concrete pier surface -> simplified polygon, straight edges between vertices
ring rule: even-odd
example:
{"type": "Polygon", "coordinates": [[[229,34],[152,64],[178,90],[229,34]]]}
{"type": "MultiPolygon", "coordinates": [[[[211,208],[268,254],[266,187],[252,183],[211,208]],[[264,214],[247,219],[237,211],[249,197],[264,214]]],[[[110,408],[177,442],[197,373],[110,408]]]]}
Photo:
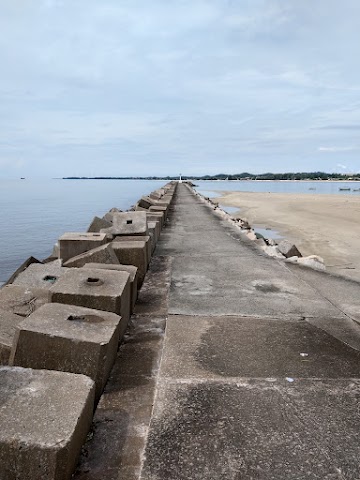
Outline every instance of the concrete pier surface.
{"type": "Polygon", "coordinates": [[[120,348],[115,366],[96,413],[94,437],[87,445],[75,479],[178,480],[355,480],[360,478],[360,423],[359,408],[360,384],[360,284],[347,279],[305,269],[266,256],[228,221],[218,215],[184,184],[179,184],[166,227],[162,233],[138,300],[125,343],[120,348]]]}

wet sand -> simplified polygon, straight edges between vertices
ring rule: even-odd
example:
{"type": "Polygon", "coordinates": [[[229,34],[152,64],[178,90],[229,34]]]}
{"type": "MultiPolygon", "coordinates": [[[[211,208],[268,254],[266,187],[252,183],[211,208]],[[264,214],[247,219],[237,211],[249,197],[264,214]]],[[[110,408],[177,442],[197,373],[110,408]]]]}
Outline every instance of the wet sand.
{"type": "Polygon", "coordinates": [[[222,197],[216,197],[215,201],[227,206],[240,207],[239,216],[248,220],[252,225],[256,224],[276,230],[285,238],[295,243],[304,256],[315,254],[321,256],[324,260],[328,271],[334,273],[347,276],[360,282],[360,196],[350,195],[291,194],[239,192],[227,192],[221,191],[222,197]]]}

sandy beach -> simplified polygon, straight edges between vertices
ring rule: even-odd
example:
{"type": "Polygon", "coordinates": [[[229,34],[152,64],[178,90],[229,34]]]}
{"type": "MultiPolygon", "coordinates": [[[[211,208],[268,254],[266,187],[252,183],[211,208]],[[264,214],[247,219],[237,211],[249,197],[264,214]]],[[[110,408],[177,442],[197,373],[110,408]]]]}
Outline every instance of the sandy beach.
{"type": "Polygon", "coordinates": [[[350,195],[289,194],[241,192],[227,192],[221,191],[222,198],[216,197],[215,201],[228,206],[239,207],[239,216],[248,220],[251,224],[270,228],[276,230],[285,238],[295,243],[304,256],[315,254],[321,256],[324,260],[328,271],[349,277],[360,282],[360,196],[350,195]]]}

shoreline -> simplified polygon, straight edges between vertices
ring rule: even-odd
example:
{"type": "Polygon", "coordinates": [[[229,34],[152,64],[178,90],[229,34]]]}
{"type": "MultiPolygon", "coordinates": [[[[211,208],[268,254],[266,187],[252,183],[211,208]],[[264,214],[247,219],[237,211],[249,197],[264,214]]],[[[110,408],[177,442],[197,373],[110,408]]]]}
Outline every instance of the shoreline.
{"type": "Polygon", "coordinates": [[[318,255],[323,258],[328,271],[360,282],[360,262],[359,249],[360,227],[360,197],[329,194],[289,193],[243,192],[216,191],[222,196],[214,198],[214,202],[239,209],[239,216],[253,225],[258,225],[275,230],[283,237],[296,245],[299,249],[303,256],[318,255]]]}

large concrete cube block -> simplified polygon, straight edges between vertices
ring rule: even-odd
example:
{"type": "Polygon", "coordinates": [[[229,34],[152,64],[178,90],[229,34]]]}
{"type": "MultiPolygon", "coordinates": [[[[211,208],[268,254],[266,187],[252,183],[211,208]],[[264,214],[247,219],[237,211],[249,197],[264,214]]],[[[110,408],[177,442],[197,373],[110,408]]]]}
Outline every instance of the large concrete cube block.
{"type": "Polygon", "coordinates": [[[24,317],[10,313],[10,312],[0,309],[0,365],[8,365],[12,346],[14,338],[17,328],[24,319],[24,317]]]}
{"type": "Polygon", "coordinates": [[[108,228],[112,226],[111,222],[107,221],[102,218],[95,216],[92,221],[88,228],[87,232],[98,233],[99,233],[102,228],[108,228]]]}
{"type": "Polygon", "coordinates": [[[147,265],[149,265],[151,259],[152,251],[152,246],[150,234],[145,236],[135,236],[115,237],[115,238],[112,243],[112,248],[114,248],[114,244],[117,242],[123,242],[136,241],[145,242],[146,246],[147,258],[147,265]]]}
{"type": "Polygon", "coordinates": [[[84,253],[74,257],[68,260],[64,263],[64,267],[81,267],[87,263],[92,262],[96,263],[111,264],[119,264],[118,260],[110,244],[106,244],[88,251],[84,253]]]}
{"type": "Polygon", "coordinates": [[[149,197],[152,199],[158,200],[162,198],[161,197],[165,194],[158,191],[154,191],[150,193],[149,197]]]}
{"type": "Polygon", "coordinates": [[[159,212],[163,213],[164,217],[164,220],[166,220],[167,216],[168,208],[166,206],[152,205],[149,209],[150,212],[159,212]]]}
{"type": "Polygon", "coordinates": [[[150,222],[148,223],[149,231],[149,235],[151,239],[151,253],[153,254],[155,250],[157,242],[157,240],[156,223],[154,222],[150,222]]]}
{"type": "Polygon", "coordinates": [[[22,322],[17,330],[12,349],[10,360],[10,365],[38,369],[55,370],[83,374],[93,379],[96,384],[95,400],[99,399],[108,378],[111,369],[115,360],[121,331],[123,332],[127,322],[116,314],[77,306],[52,303],[43,306],[22,322]]]}
{"type": "Polygon", "coordinates": [[[156,201],[148,196],[142,196],[138,202],[138,206],[145,209],[149,209],[151,207],[149,206],[155,205],[156,201]]]}
{"type": "MultiPolygon", "coordinates": [[[[122,211],[122,210],[116,208],[112,208],[103,216],[103,220],[104,220],[111,224],[108,226],[111,226],[113,222],[113,218],[114,214],[123,212],[122,211]]],[[[109,227],[105,227],[103,228],[107,228],[109,227]]]]}
{"type": "Polygon", "coordinates": [[[94,382],[86,376],[61,372],[4,367],[0,367],[0,480],[70,480],[83,444],[91,425],[94,405],[94,382]]]}
{"type": "Polygon", "coordinates": [[[36,309],[45,304],[50,302],[50,298],[49,289],[42,289],[23,286],[9,285],[0,289],[0,309],[7,311],[20,316],[26,317],[36,310],[36,309]]]}
{"type": "Polygon", "coordinates": [[[137,298],[138,284],[138,270],[136,266],[130,265],[112,264],[108,264],[88,263],[83,266],[83,268],[92,269],[103,269],[128,272],[130,276],[130,289],[131,303],[131,307],[130,311],[133,312],[136,302],[137,298]]]}
{"type": "Polygon", "coordinates": [[[146,242],[142,240],[132,240],[132,241],[123,239],[122,241],[114,240],[112,244],[113,249],[120,263],[123,264],[133,265],[138,268],[139,280],[139,286],[141,286],[143,282],[147,270],[148,262],[148,247],[146,242]]]}
{"type": "Polygon", "coordinates": [[[108,228],[100,230],[101,232],[115,236],[143,236],[148,234],[147,219],[146,212],[136,211],[128,211],[130,212],[114,213],[113,218],[112,226],[108,228]]]}
{"type": "Polygon", "coordinates": [[[147,214],[148,223],[150,221],[159,221],[162,229],[164,222],[164,214],[163,212],[159,212],[149,211],[147,214]]]}
{"type": "Polygon", "coordinates": [[[157,243],[161,233],[161,224],[159,220],[150,220],[148,221],[149,231],[150,229],[154,230],[155,236],[155,243],[157,243]]]}
{"type": "Polygon", "coordinates": [[[23,262],[12,275],[5,284],[5,285],[12,284],[13,282],[21,272],[25,270],[28,266],[34,263],[43,263],[39,261],[39,260],[32,256],[31,256],[23,262]]]}
{"type": "Polygon", "coordinates": [[[71,258],[81,254],[87,251],[100,246],[104,244],[108,241],[107,237],[105,233],[94,233],[90,232],[84,233],[77,233],[69,232],[62,235],[59,240],[60,257],[64,262],[71,258]]]}
{"type": "Polygon", "coordinates": [[[13,282],[13,285],[24,286],[28,286],[34,288],[48,289],[66,272],[66,268],[62,267],[60,260],[56,260],[45,264],[34,263],[29,266],[22,272],[21,272],[13,282]]]}
{"type": "Polygon", "coordinates": [[[123,318],[127,325],[130,315],[130,276],[128,272],[99,269],[87,269],[69,269],[54,286],[50,289],[51,299],[52,303],[61,303],[86,307],[99,310],[115,313],[123,318]]]}

